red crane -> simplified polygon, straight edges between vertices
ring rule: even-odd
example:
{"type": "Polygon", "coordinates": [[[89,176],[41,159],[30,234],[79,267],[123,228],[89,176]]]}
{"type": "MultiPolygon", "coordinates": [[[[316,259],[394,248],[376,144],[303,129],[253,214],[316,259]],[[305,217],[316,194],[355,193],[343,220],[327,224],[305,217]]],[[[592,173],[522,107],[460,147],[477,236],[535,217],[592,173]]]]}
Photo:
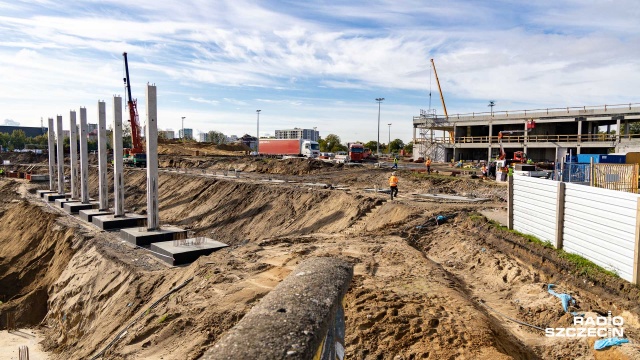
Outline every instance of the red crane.
{"type": "Polygon", "coordinates": [[[137,100],[132,98],[127,57],[127,53],[125,51],[123,54],[125,66],[126,78],[123,79],[125,85],[127,89],[128,99],[127,103],[128,105],[130,120],[132,143],[132,148],[127,150],[129,155],[133,156],[134,154],[143,153],[144,151],[142,142],[141,138],[141,134],[138,114],[137,109],[137,100]]]}
{"type": "Polygon", "coordinates": [[[125,51],[123,54],[125,66],[126,77],[123,79],[127,90],[128,97],[127,102],[129,111],[132,143],[132,148],[128,149],[125,149],[124,163],[131,166],[144,167],[146,166],[146,156],[142,142],[141,133],[137,108],[137,100],[132,98],[129,74],[127,54],[125,51]]]}

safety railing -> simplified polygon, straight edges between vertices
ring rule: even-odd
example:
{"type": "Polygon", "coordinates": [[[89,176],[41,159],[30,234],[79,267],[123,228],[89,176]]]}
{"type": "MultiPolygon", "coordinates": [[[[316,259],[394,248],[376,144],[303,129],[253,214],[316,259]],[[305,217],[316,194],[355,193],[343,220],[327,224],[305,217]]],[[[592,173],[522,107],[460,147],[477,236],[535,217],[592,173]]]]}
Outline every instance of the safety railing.
{"type": "MultiPolygon", "coordinates": [[[[556,143],[561,142],[612,142],[617,140],[617,135],[613,134],[585,134],[581,135],[573,134],[568,135],[526,135],[528,136],[521,135],[509,136],[505,135],[502,139],[502,143],[548,142],[552,142],[556,143]]],[[[498,136],[464,136],[455,138],[455,143],[499,143],[498,136]]]]}
{"type": "Polygon", "coordinates": [[[546,108],[523,110],[511,110],[487,112],[476,112],[456,114],[449,114],[449,120],[454,119],[484,117],[512,117],[517,118],[543,114],[549,115],[554,113],[570,113],[573,111],[589,113],[606,113],[615,110],[621,110],[630,111],[635,108],[633,107],[640,108],[640,103],[629,103],[625,104],[621,104],[588,106],[548,108],[546,108]]]}
{"type": "Polygon", "coordinates": [[[200,358],[201,360],[226,359],[309,359],[332,360],[344,358],[344,345],[345,329],[343,303],[343,298],[349,287],[353,274],[353,268],[348,262],[334,258],[323,257],[309,259],[300,264],[294,271],[270,292],[200,358]]]}

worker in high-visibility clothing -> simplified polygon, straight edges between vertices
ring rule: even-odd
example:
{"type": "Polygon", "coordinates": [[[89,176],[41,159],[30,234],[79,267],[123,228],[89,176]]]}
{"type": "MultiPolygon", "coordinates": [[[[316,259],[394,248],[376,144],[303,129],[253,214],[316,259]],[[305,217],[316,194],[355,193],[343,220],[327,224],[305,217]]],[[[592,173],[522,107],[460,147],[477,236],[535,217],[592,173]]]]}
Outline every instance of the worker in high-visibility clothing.
{"type": "Polygon", "coordinates": [[[488,177],[488,170],[486,164],[483,164],[481,169],[483,177],[488,177]]]}
{"type": "Polygon", "coordinates": [[[392,196],[397,196],[398,192],[398,177],[396,176],[396,172],[392,172],[391,176],[389,179],[389,183],[391,191],[392,196]]]}
{"type": "Polygon", "coordinates": [[[429,156],[425,162],[425,164],[427,168],[427,173],[430,174],[431,170],[430,168],[431,166],[432,161],[429,156]]]}

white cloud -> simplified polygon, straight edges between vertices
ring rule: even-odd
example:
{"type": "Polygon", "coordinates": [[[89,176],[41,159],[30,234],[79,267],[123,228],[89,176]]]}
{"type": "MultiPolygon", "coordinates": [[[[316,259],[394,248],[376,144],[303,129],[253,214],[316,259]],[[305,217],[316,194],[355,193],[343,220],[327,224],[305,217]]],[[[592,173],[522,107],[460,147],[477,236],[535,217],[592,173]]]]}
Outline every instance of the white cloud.
{"type": "Polygon", "coordinates": [[[430,81],[433,94],[438,94],[434,78],[430,78],[430,57],[435,59],[449,112],[485,111],[484,101],[497,100],[497,109],[508,104],[534,107],[588,105],[635,101],[640,73],[640,26],[637,20],[640,9],[633,0],[599,3],[543,0],[533,3],[449,1],[440,5],[417,0],[398,1],[303,2],[211,1],[201,0],[174,2],[107,0],[99,2],[83,0],[72,3],[43,1],[33,2],[0,2],[0,79],[0,106],[5,116],[33,125],[46,117],[122,92],[122,51],[128,51],[134,97],[144,104],[144,84],[150,82],[158,84],[159,104],[168,126],[176,127],[181,116],[186,116],[204,130],[213,125],[238,134],[252,131],[256,108],[263,108],[267,132],[275,130],[266,119],[272,116],[273,126],[293,127],[316,124],[323,133],[336,132],[343,137],[356,136],[362,140],[377,137],[377,128],[369,125],[378,115],[374,97],[387,97],[382,109],[406,142],[412,137],[411,117],[427,106],[430,81]]]}

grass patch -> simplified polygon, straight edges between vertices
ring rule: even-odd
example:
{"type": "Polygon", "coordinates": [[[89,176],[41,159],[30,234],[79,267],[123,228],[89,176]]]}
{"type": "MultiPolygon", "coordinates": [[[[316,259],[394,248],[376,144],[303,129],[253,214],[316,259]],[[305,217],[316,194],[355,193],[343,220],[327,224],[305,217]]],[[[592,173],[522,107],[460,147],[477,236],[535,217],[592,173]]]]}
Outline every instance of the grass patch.
{"type": "MultiPolygon", "coordinates": [[[[544,241],[532,235],[522,233],[515,230],[509,230],[508,228],[493,220],[487,220],[488,224],[500,232],[514,234],[526,240],[530,243],[536,244],[544,248],[553,250],[557,253],[558,257],[565,260],[575,267],[576,274],[589,277],[593,277],[599,274],[619,278],[619,274],[614,271],[605,269],[591,261],[579,255],[556,249],[550,241],[544,241]]],[[[486,218],[482,215],[478,213],[471,213],[468,218],[475,222],[483,222],[486,218]]]]}
{"type": "Polygon", "coordinates": [[[576,254],[568,253],[562,250],[557,250],[559,257],[563,258],[576,267],[576,271],[579,275],[592,276],[601,273],[617,278],[619,278],[619,274],[614,271],[608,270],[603,268],[589,260],[584,258],[581,256],[576,254]]]}
{"type": "Polygon", "coordinates": [[[168,317],[168,314],[166,314],[162,315],[158,320],[158,324],[159,322],[160,324],[166,321],[168,317]]]}

